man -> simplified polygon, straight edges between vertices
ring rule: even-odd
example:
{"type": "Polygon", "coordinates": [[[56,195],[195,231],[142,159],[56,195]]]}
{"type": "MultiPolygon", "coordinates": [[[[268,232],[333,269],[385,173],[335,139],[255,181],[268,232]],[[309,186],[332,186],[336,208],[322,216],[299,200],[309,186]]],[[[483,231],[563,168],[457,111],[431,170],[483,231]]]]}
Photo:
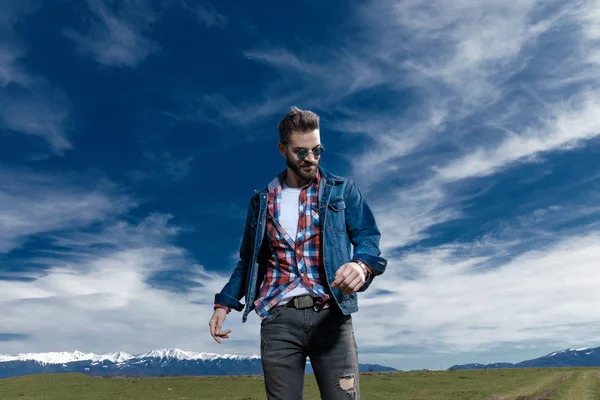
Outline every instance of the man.
{"type": "Polygon", "coordinates": [[[230,336],[231,330],[221,331],[226,316],[232,309],[243,311],[242,322],[246,322],[248,314],[254,309],[261,319],[261,356],[267,396],[270,400],[302,399],[306,361],[309,357],[323,399],[359,399],[357,346],[354,335],[351,314],[358,311],[357,293],[367,289],[374,277],[384,272],[387,261],[380,257],[379,242],[380,234],[372,213],[352,180],[333,175],[319,166],[324,149],[320,141],[319,118],[314,112],[293,108],[279,123],[279,151],[286,161],[287,169],[282,172],[265,188],[256,192],[250,201],[240,252],[240,259],[227,284],[215,297],[214,313],[209,323],[211,335],[219,343],[230,336]],[[239,302],[245,296],[246,306],[239,302]],[[355,250],[351,256],[351,244],[355,250]]]}

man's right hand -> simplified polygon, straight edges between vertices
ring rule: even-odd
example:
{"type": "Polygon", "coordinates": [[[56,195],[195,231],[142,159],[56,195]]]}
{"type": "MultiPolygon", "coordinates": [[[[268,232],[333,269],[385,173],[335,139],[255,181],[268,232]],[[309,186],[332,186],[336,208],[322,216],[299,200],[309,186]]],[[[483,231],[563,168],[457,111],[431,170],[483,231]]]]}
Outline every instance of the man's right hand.
{"type": "Polygon", "coordinates": [[[211,335],[215,341],[220,344],[222,339],[228,339],[231,332],[231,330],[229,330],[222,332],[221,331],[222,326],[226,318],[227,314],[226,310],[221,308],[217,308],[214,312],[212,317],[209,323],[210,331],[211,335]]]}

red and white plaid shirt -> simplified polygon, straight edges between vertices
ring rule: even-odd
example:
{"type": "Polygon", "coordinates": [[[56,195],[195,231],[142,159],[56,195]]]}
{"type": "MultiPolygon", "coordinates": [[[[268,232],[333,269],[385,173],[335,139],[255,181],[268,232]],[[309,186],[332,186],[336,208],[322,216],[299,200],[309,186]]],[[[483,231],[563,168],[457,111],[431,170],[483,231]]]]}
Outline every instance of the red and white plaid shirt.
{"type": "Polygon", "coordinates": [[[325,275],[322,260],[322,249],[321,245],[322,237],[319,223],[318,202],[318,193],[321,173],[317,173],[316,179],[310,184],[302,188],[299,197],[299,218],[296,238],[291,238],[279,222],[281,195],[283,189],[281,181],[276,188],[269,191],[268,211],[266,229],[272,251],[265,278],[262,285],[258,299],[254,303],[257,314],[262,318],[266,317],[271,309],[279,304],[284,295],[297,287],[303,282],[309,289],[310,295],[320,298],[315,302],[325,308],[329,307],[327,302],[330,297],[325,288],[325,275]]]}

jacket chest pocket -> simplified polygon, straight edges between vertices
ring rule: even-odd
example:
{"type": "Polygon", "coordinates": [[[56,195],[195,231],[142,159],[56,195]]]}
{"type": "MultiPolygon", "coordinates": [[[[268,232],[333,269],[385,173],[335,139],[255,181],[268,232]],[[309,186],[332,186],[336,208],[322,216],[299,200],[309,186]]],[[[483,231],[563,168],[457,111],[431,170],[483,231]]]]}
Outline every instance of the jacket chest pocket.
{"type": "Polygon", "coordinates": [[[346,204],[343,198],[334,198],[329,202],[328,207],[328,218],[333,230],[337,232],[346,232],[345,213],[346,208],[346,204]]]}

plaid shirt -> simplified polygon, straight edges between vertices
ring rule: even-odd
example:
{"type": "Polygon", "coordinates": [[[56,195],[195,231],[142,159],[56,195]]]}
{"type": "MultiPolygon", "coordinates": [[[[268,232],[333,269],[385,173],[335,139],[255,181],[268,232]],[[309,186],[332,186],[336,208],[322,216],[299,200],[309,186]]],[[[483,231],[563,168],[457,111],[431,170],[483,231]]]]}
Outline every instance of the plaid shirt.
{"type": "Polygon", "coordinates": [[[322,262],[321,233],[318,210],[318,191],[320,179],[320,172],[316,179],[310,184],[302,188],[299,197],[299,216],[296,240],[292,239],[279,222],[281,195],[283,189],[281,183],[274,189],[269,191],[269,198],[266,230],[273,253],[269,260],[267,272],[258,297],[254,304],[258,315],[262,318],[266,317],[271,309],[276,306],[285,295],[303,282],[309,289],[311,295],[320,298],[315,302],[324,308],[328,307],[328,301],[330,297],[325,288],[325,276],[322,262]]]}

